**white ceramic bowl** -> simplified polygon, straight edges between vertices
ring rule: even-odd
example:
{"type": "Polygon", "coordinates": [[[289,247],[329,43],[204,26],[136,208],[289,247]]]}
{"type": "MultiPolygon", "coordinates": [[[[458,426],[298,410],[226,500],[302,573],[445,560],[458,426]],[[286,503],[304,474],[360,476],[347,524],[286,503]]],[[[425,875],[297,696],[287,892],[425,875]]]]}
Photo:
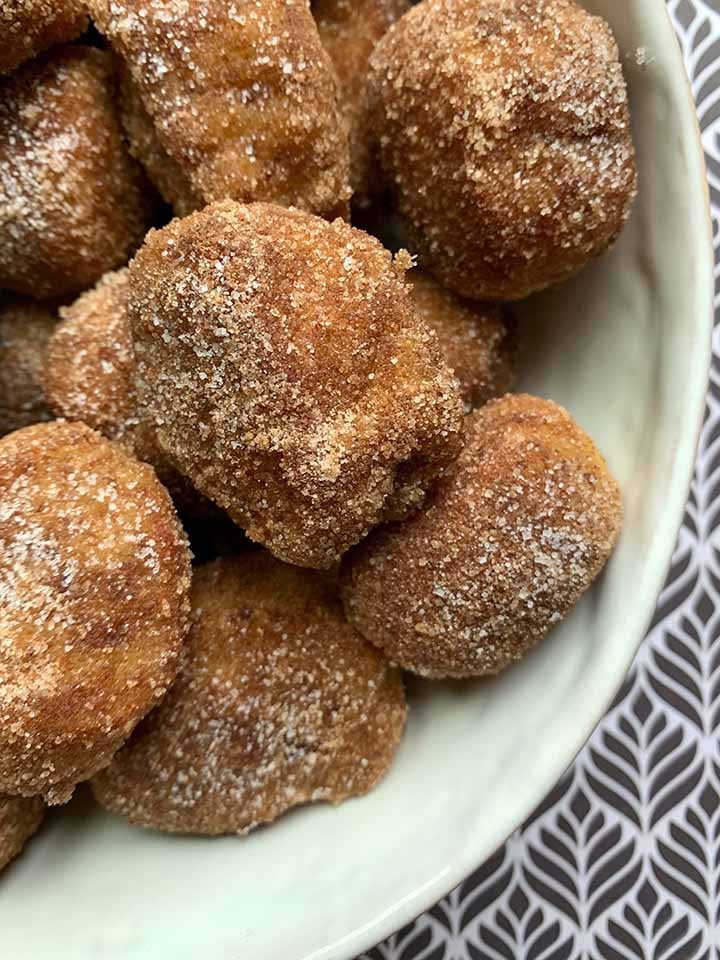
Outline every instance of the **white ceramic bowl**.
{"type": "Polygon", "coordinates": [[[537,334],[521,387],[564,403],[597,440],[622,484],[626,502],[626,531],[605,575],[570,618],[522,663],[494,681],[460,685],[412,684],[410,725],[394,769],[376,792],[335,809],[319,806],[298,810],[244,839],[172,838],[132,828],[80,800],[51,816],[49,824],[0,882],[0,951],[9,960],[308,960],[346,960],[372,945],[435,902],[497,848],[549,790],[583,744],[621,683],[649,619],[669,561],[688,486],[709,361],[713,277],[704,170],[692,102],[676,42],[662,0],[591,0],[588,5],[612,23],[622,51],[629,84],[641,179],[639,201],[618,247],[568,286],[529,305],[537,334]]]}

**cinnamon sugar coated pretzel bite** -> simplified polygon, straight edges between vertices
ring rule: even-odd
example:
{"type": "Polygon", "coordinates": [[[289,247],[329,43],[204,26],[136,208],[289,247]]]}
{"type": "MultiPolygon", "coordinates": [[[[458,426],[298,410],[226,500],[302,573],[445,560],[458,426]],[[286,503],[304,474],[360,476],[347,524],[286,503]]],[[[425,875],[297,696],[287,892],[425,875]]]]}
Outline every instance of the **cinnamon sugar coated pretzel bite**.
{"type": "Polygon", "coordinates": [[[337,106],[337,83],[305,0],[196,0],[191,5],[183,0],[89,0],[94,21],[126,63],[127,74],[124,83],[125,119],[133,150],[177,214],[185,214],[212,201],[228,197],[244,201],[270,200],[327,215],[345,212],[349,195],[347,138],[337,106]]]}
{"type": "Polygon", "coordinates": [[[283,565],[264,552],[240,557],[222,559],[195,571],[191,598],[193,614],[188,653],[179,678],[161,705],[143,722],[109,767],[92,779],[93,792],[100,803],[137,824],[166,831],[208,834],[241,833],[270,820],[297,804],[320,800],[336,803],[370,791],[385,774],[395,754],[405,725],[406,711],[400,672],[393,668],[346,623],[341,606],[318,574],[283,565]]]}
{"type": "Polygon", "coordinates": [[[514,300],[570,277],[613,242],[625,223],[637,183],[625,87],[616,44],[607,23],[570,0],[423,0],[386,33],[371,55],[367,88],[367,107],[380,161],[424,264],[446,285],[462,295],[479,299],[514,300]]]}
{"type": "Polygon", "coordinates": [[[42,794],[52,803],[67,801],[75,785],[105,766],[139,721],[163,695],[175,676],[188,617],[189,553],[169,498],[150,468],[129,458],[118,448],[84,425],[58,421],[27,427],[0,440],[0,792],[28,796],[42,794]]]}
{"type": "Polygon", "coordinates": [[[47,342],[56,324],[56,314],[52,308],[24,297],[8,297],[0,300],[0,436],[39,421],[51,419],[45,404],[41,383],[41,374],[47,342]]]}
{"type": "Polygon", "coordinates": [[[0,795],[0,871],[20,853],[27,840],[36,832],[42,821],[44,813],[44,804],[41,798],[12,797],[0,795]]]}
{"type": "Polygon", "coordinates": [[[371,159],[367,150],[369,136],[364,123],[363,98],[365,77],[369,58],[376,44],[394,22],[410,8],[410,0],[312,0],[311,5],[323,46],[331,58],[340,82],[340,104],[350,137],[351,182],[354,189],[361,192],[360,200],[365,202],[372,189],[371,159]]]}
{"type": "Polygon", "coordinates": [[[39,54],[54,45],[72,40],[81,35],[87,26],[87,17],[84,4],[79,0],[0,0],[0,73],[10,72],[23,62],[39,54]]]}
{"type": "Polygon", "coordinates": [[[455,677],[494,674],[522,656],[556,622],[566,615],[602,569],[618,538],[623,517],[619,488],[594,444],[564,409],[553,403],[525,395],[507,396],[469,415],[466,446],[457,463],[456,473],[439,484],[425,511],[399,525],[377,531],[347,559],[343,594],[347,616],[362,634],[402,667],[428,677],[455,677]]]}
{"type": "Polygon", "coordinates": [[[106,271],[125,262],[146,231],[154,205],[139,167],[127,153],[114,104],[114,71],[111,53],[79,46],[58,48],[0,81],[0,287],[43,298],[64,296],[92,285],[106,271]]]}
{"type": "Polygon", "coordinates": [[[251,538],[268,546],[276,556],[302,566],[328,567],[382,519],[403,516],[421,503],[429,486],[458,453],[462,438],[462,407],[451,372],[441,357],[436,337],[414,313],[403,279],[406,258],[393,258],[377,241],[337,219],[333,224],[303,212],[265,204],[242,205],[227,200],[149,234],[130,267],[130,309],[141,415],[155,425],[158,444],[171,461],[197,488],[225,509],[251,538]]]}
{"type": "Polygon", "coordinates": [[[408,275],[414,309],[435,332],[446,360],[459,381],[461,396],[468,411],[506,393],[513,384],[515,377],[514,363],[516,352],[515,335],[504,322],[501,308],[495,305],[466,300],[443,288],[429,274],[414,269],[408,275]]]}
{"type": "Polygon", "coordinates": [[[82,294],[72,305],[59,309],[60,321],[47,347],[43,373],[43,387],[48,404],[57,417],[82,421],[108,438],[121,441],[130,452],[134,452],[133,437],[138,424],[132,378],[133,362],[132,341],[127,314],[128,272],[125,268],[105,274],[93,288],[82,294]]]}
{"type": "Polygon", "coordinates": [[[123,269],[104,275],[94,288],[84,293],[72,305],[60,309],[60,321],[47,346],[42,374],[44,393],[50,408],[56,416],[85,423],[108,438],[122,444],[126,451],[154,467],[161,481],[169,490],[181,515],[199,519],[216,518],[220,512],[194,489],[191,483],[171,466],[158,447],[152,427],[139,419],[133,378],[134,360],[128,310],[128,269],[123,269]]]}

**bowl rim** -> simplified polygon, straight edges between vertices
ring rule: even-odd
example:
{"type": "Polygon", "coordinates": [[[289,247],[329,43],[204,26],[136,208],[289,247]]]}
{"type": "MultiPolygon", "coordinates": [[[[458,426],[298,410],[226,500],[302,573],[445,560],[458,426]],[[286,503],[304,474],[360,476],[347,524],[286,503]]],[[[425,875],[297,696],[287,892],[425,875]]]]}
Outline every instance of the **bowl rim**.
{"type": "Polygon", "coordinates": [[[692,317],[698,334],[705,334],[692,354],[684,403],[688,422],[695,426],[684,431],[678,440],[672,470],[668,481],[663,524],[657,526],[648,555],[651,559],[644,577],[651,586],[645,593],[645,602],[638,606],[627,632],[635,641],[628,644],[626,655],[613,663],[611,682],[605,682],[583,716],[575,725],[568,725],[565,739],[555,751],[553,764],[548,764],[542,780],[534,781],[534,792],[540,792],[539,801],[521,815],[515,809],[491,832],[485,830],[481,839],[465,844],[460,855],[435,877],[370,921],[337,940],[303,956],[303,960],[351,960],[375,946],[420,916],[442,899],[499,849],[554,787],[582,749],[612,704],[646,635],[671,564],[675,545],[682,523],[695,465],[697,447],[703,422],[712,356],[715,293],[714,254],[710,199],[704,151],[695,100],[676,33],[668,9],[663,1],[661,15],[668,33],[668,65],[672,67],[671,82],[678,84],[685,102],[684,113],[688,122],[682,131],[688,162],[688,208],[696,219],[695,230],[697,241],[693,280],[697,298],[692,317]]]}

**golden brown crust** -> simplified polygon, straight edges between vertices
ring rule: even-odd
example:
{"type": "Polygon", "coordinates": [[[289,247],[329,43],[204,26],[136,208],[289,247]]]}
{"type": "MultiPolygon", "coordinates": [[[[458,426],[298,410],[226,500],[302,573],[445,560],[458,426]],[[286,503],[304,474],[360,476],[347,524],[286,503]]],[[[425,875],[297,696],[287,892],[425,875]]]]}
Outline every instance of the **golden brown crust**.
{"type": "Polygon", "coordinates": [[[345,622],[340,604],[319,575],[280,564],[264,551],[235,558],[224,558],[195,571],[192,593],[193,619],[187,656],[178,680],[159,708],[148,717],[108,768],[95,777],[91,786],[100,803],[137,824],[167,831],[209,834],[240,833],[272,820],[291,807],[314,799],[336,803],[371,790],[387,771],[399,743],[407,716],[400,675],[345,622]]]}
{"type": "Polygon", "coordinates": [[[187,625],[189,576],[189,552],[169,497],[150,468],[129,458],[118,448],[84,425],[58,421],[29,427],[0,439],[0,791],[27,796],[43,793],[50,802],[64,802],[78,783],[105,765],[141,719],[162,696],[174,678],[187,625]]]}
{"type": "Polygon", "coordinates": [[[363,93],[369,57],[377,43],[393,23],[410,8],[410,0],[312,0],[311,6],[323,46],[331,58],[340,82],[340,107],[349,131],[351,173],[350,178],[353,189],[358,194],[360,202],[366,202],[372,191],[372,173],[368,148],[369,133],[365,128],[363,104],[363,93]]]}
{"type": "Polygon", "coordinates": [[[237,0],[229,6],[226,0],[197,0],[192,5],[180,0],[91,0],[90,9],[97,24],[126,62],[131,82],[125,113],[135,152],[147,165],[150,174],[180,215],[225,197],[243,201],[270,200],[329,216],[345,210],[349,195],[347,137],[338,111],[336,83],[329,59],[322,48],[306,0],[237,0]],[[164,172],[163,154],[170,159],[170,170],[164,172]]]}
{"type": "Polygon", "coordinates": [[[133,378],[134,360],[127,307],[128,295],[128,269],[105,274],[94,288],[81,295],[72,305],[60,309],[61,320],[48,344],[42,374],[43,386],[48,405],[55,415],[73,421],[81,421],[124,447],[128,453],[153,466],[163,484],[168,488],[180,513],[195,519],[215,519],[220,512],[194,489],[191,483],[170,465],[157,444],[152,427],[140,421],[133,378]]]}
{"type": "Polygon", "coordinates": [[[404,268],[375,240],[337,219],[333,224],[299,211],[266,204],[241,205],[226,200],[150,234],[130,267],[130,307],[141,417],[156,425],[157,441],[169,460],[204,493],[225,509],[248,534],[282,559],[304,566],[328,567],[384,517],[404,515],[422,502],[427,488],[460,450],[462,430],[461,404],[452,375],[442,360],[434,335],[415,315],[402,279],[404,268]]]}
{"type": "Polygon", "coordinates": [[[79,46],[58,48],[38,61],[33,61],[0,83],[0,287],[43,298],[64,296],[90,286],[106,271],[126,262],[148,227],[154,206],[141,170],[127,152],[114,104],[114,71],[111,53],[79,46]]]}
{"type": "Polygon", "coordinates": [[[637,182],[625,87],[615,42],[607,23],[568,0],[423,0],[386,33],[371,56],[367,87],[371,126],[382,164],[425,263],[444,284],[460,294],[477,299],[511,300],[566,279],[613,242],[626,220],[637,182]]]}
{"type": "Polygon", "coordinates": [[[519,658],[571,609],[605,564],[621,531],[622,505],[618,487],[593,443],[565,410],[553,403],[525,395],[506,396],[468,416],[467,443],[453,476],[441,482],[423,512],[402,524],[376,532],[347,559],[342,598],[350,621],[391,659],[407,669],[430,677],[492,675],[519,658]]]}
{"type": "Polygon", "coordinates": [[[94,288],[84,293],[71,305],[60,309],[60,322],[48,344],[43,374],[43,387],[48,404],[56,416],[83,422],[110,439],[124,441],[128,449],[134,453],[132,435],[137,424],[136,407],[132,377],[133,362],[132,343],[127,314],[128,272],[126,268],[103,276],[94,288]]]}
{"type": "Polygon", "coordinates": [[[50,419],[50,414],[45,404],[41,383],[41,376],[46,345],[57,321],[56,312],[50,307],[25,297],[10,297],[0,302],[0,436],[36,422],[50,419]]]}
{"type": "Polygon", "coordinates": [[[87,27],[88,21],[83,0],[0,0],[0,73],[7,73],[15,69],[19,64],[36,56],[52,46],[70,41],[81,35],[87,27]]]}
{"type": "Polygon", "coordinates": [[[442,287],[429,274],[414,269],[408,274],[413,304],[416,311],[435,332],[446,360],[459,382],[461,395],[467,412],[505,394],[511,387],[515,378],[516,337],[504,322],[502,309],[496,305],[463,299],[442,287]]]}
{"type": "Polygon", "coordinates": [[[37,830],[43,819],[45,807],[41,797],[25,798],[0,795],[0,872],[13,859],[20,853],[25,843],[37,830]]]}

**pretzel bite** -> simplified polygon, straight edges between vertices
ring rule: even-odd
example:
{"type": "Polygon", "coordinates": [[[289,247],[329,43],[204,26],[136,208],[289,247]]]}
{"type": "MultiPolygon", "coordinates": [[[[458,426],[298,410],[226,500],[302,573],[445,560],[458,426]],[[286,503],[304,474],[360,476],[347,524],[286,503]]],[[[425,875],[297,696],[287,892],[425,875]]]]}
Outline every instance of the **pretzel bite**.
{"type": "Polygon", "coordinates": [[[48,405],[55,415],[70,420],[83,422],[112,440],[117,441],[131,454],[153,466],[163,484],[168,488],[181,515],[199,521],[220,519],[221,512],[195,490],[189,480],[178,473],[168,462],[158,447],[152,427],[139,419],[133,378],[134,360],[127,307],[128,293],[128,270],[123,269],[105,275],[94,288],[81,295],[73,304],[60,310],[61,321],[48,342],[42,375],[44,392],[48,405]]]}
{"type": "Polygon", "coordinates": [[[187,625],[190,554],[168,495],[150,468],[134,460],[86,426],[58,421],[28,427],[0,439],[0,791],[13,795],[44,795],[51,804],[67,801],[75,785],[106,765],[139,720],[158,702],[174,678],[187,625]]]}
{"type": "Polygon", "coordinates": [[[7,73],[13,70],[22,62],[38,55],[52,46],[72,40],[81,35],[87,27],[87,18],[82,0],[0,0],[0,73],[7,73]]]}
{"type": "Polygon", "coordinates": [[[311,6],[319,31],[321,42],[331,58],[340,82],[340,105],[350,136],[351,183],[359,202],[366,203],[373,189],[371,163],[368,148],[368,133],[364,125],[363,92],[368,60],[375,46],[391,25],[410,8],[410,0],[312,0],[311,6]]]}
{"type": "Polygon", "coordinates": [[[165,831],[205,834],[243,833],[303,802],[325,800],[335,804],[370,791],[390,767],[403,731],[406,715],[401,676],[345,622],[341,606],[318,574],[289,567],[264,552],[233,558],[223,558],[195,571],[191,598],[193,613],[188,652],[179,678],[159,708],[149,715],[109,767],[93,778],[92,788],[99,803],[137,824],[165,831]]]}
{"type": "Polygon", "coordinates": [[[90,0],[91,14],[126,64],[125,119],[132,147],[163,194],[181,215],[217,199],[270,200],[326,215],[344,212],[349,198],[347,138],[337,105],[337,82],[305,0],[203,0],[190,4],[182,0],[90,0]]]}
{"type": "Polygon", "coordinates": [[[20,853],[26,841],[35,833],[43,819],[44,811],[44,802],[39,798],[12,797],[0,795],[0,872],[13,859],[20,853]]]}
{"type": "Polygon", "coordinates": [[[46,345],[56,323],[55,311],[41,303],[22,297],[10,297],[0,301],[0,435],[51,418],[45,404],[40,380],[46,345]]]}
{"type": "Polygon", "coordinates": [[[149,226],[155,203],[138,165],[127,153],[114,104],[114,71],[111,53],[81,46],[58,48],[0,81],[0,287],[41,298],[61,297],[91,286],[105,271],[125,263],[149,226]]]}
{"type": "Polygon", "coordinates": [[[514,300],[568,278],[615,241],[627,217],[637,184],[625,86],[616,44],[607,23],[570,0],[423,0],[388,31],[371,55],[367,86],[369,120],[381,165],[422,260],[443,284],[465,296],[482,300],[514,300]]]}
{"type": "Polygon", "coordinates": [[[508,395],[468,415],[467,442],[453,475],[441,482],[422,513],[401,524],[378,531],[348,557],[344,573],[343,595],[347,616],[363,635],[403,668],[430,677],[458,677],[494,674],[519,658],[571,609],[603,568],[619,536],[622,517],[621,494],[596,446],[565,410],[553,403],[525,395],[508,395]]]}
{"type": "Polygon", "coordinates": [[[130,267],[130,308],[141,416],[155,425],[158,444],[168,458],[198,489],[228,511],[238,525],[282,559],[303,566],[328,567],[383,518],[403,516],[421,503],[429,486],[460,451],[463,408],[451,372],[442,359],[435,336],[414,313],[403,279],[405,257],[395,261],[374,239],[338,220],[331,224],[303,212],[266,204],[241,205],[227,200],[151,233],[130,267]]]}
{"type": "Polygon", "coordinates": [[[460,384],[460,392],[467,412],[505,394],[513,384],[515,376],[514,365],[516,350],[515,336],[505,323],[501,307],[466,300],[441,287],[429,274],[414,269],[407,275],[411,285],[411,296],[415,310],[435,332],[444,356],[460,384]]]}

